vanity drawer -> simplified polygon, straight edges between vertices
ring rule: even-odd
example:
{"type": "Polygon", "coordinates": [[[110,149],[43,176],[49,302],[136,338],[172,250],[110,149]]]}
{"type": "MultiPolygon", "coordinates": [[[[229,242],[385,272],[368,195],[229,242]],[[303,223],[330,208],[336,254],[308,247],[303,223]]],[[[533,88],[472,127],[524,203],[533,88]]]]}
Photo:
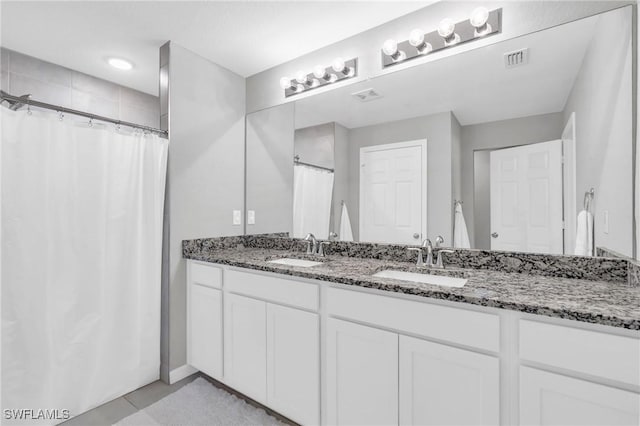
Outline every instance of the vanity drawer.
{"type": "Polygon", "coordinates": [[[225,277],[225,290],[235,293],[249,296],[265,300],[310,310],[317,311],[319,303],[319,290],[317,285],[275,276],[258,274],[234,270],[227,270],[225,277]]]}
{"type": "Polygon", "coordinates": [[[527,320],[520,320],[520,340],[520,356],[522,360],[534,362],[635,385],[640,385],[640,338],[627,337],[600,332],[556,325],[527,320]]]}
{"type": "Polygon", "coordinates": [[[198,263],[189,260],[188,268],[189,266],[189,282],[192,283],[220,289],[222,286],[222,272],[221,268],[215,266],[198,263]]]}
{"type": "Polygon", "coordinates": [[[454,343],[494,352],[499,352],[500,320],[497,315],[450,307],[355,291],[332,288],[328,288],[327,293],[327,307],[329,315],[340,317],[393,329],[401,333],[403,332],[454,343]]]}

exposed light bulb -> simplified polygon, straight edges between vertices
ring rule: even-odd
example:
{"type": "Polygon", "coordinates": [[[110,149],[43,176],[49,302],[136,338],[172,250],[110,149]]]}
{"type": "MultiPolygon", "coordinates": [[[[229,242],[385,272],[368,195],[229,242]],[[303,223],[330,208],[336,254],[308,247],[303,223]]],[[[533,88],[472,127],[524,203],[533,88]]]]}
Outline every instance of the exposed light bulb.
{"type": "Polygon", "coordinates": [[[409,42],[412,46],[416,47],[420,46],[424,44],[424,32],[420,29],[416,29],[412,30],[409,36],[409,42]]]}
{"type": "Polygon", "coordinates": [[[327,74],[326,69],[325,67],[321,65],[317,65],[314,69],[313,73],[316,78],[319,79],[327,79],[327,74]]]}
{"type": "Polygon", "coordinates": [[[487,23],[489,16],[489,11],[484,7],[479,7],[474,9],[469,20],[471,24],[475,29],[474,34],[477,37],[485,35],[491,32],[491,26],[487,23]]]}
{"type": "Polygon", "coordinates": [[[332,65],[332,69],[336,72],[346,74],[345,69],[346,68],[344,59],[340,57],[338,57],[333,61],[332,65]]]}
{"type": "Polygon", "coordinates": [[[397,42],[393,39],[389,39],[384,42],[384,43],[382,47],[383,52],[388,56],[392,56],[398,52],[397,46],[397,42]]]}
{"type": "Polygon", "coordinates": [[[127,71],[132,69],[134,65],[130,62],[126,60],[119,58],[111,57],[113,58],[109,58],[107,62],[113,67],[120,70],[124,70],[127,71]]]}
{"type": "Polygon", "coordinates": [[[280,79],[280,87],[284,90],[289,89],[292,85],[291,80],[290,78],[285,76],[280,79]]]}
{"type": "Polygon", "coordinates": [[[296,73],[296,81],[301,84],[305,84],[309,81],[307,73],[301,70],[296,73]]]}
{"type": "Polygon", "coordinates": [[[450,37],[454,34],[455,28],[455,24],[452,19],[446,18],[442,20],[441,20],[438,26],[437,31],[440,36],[446,39],[450,37]]]}

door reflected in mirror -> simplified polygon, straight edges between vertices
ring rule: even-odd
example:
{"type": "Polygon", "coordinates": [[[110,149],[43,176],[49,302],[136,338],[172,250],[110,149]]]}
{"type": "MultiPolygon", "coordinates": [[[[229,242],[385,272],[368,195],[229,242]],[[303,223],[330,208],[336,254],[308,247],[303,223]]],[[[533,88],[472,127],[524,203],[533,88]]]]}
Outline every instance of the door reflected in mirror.
{"type": "Polygon", "coordinates": [[[248,124],[260,122],[261,129],[247,134],[247,147],[260,145],[260,149],[247,150],[247,162],[261,166],[247,170],[247,188],[265,185],[265,177],[278,176],[271,189],[278,192],[278,203],[266,204],[263,197],[247,197],[247,209],[268,210],[268,216],[293,218],[291,223],[277,223],[265,232],[288,232],[296,238],[312,233],[320,239],[420,245],[425,238],[444,237],[444,246],[540,253],[594,255],[598,246],[631,257],[634,245],[633,222],[632,10],[628,6],[609,12],[439,59],[325,92],[287,104],[248,115],[248,124]],[[528,61],[515,67],[506,65],[504,56],[519,50],[527,51],[528,61]],[[377,92],[372,101],[362,102],[351,94],[365,90],[377,92]]]}

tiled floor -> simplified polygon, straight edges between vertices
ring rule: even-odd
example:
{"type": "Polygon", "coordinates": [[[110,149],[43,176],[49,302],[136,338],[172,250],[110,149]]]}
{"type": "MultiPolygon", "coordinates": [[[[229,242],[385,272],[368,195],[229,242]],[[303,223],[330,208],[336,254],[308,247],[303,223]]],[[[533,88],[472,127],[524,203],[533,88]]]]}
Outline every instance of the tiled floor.
{"type": "Polygon", "coordinates": [[[293,425],[297,425],[294,422],[265,407],[260,404],[249,399],[233,390],[201,373],[196,373],[178,382],[171,385],[158,381],[152,383],[71,419],[60,424],[66,426],[110,426],[119,421],[156,402],[174,392],[199,377],[203,377],[209,381],[215,386],[223,389],[243,399],[248,403],[258,408],[262,408],[270,414],[286,424],[293,425]]]}
{"type": "Polygon", "coordinates": [[[195,374],[169,386],[161,381],[157,381],[150,384],[80,415],[60,424],[66,426],[109,426],[156,402],[179,389],[201,375],[195,374]]]}

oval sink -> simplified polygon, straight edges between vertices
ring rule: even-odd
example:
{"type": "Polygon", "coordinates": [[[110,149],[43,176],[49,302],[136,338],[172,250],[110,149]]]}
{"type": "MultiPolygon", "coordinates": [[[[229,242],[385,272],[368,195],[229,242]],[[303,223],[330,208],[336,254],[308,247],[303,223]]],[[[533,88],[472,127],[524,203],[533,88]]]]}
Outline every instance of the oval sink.
{"type": "Polygon", "coordinates": [[[324,264],[322,262],[312,261],[302,259],[290,258],[282,258],[279,259],[268,261],[268,263],[271,263],[291,266],[304,267],[311,267],[320,265],[324,264]]]}
{"type": "Polygon", "coordinates": [[[467,279],[461,278],[427,274],[409,272],[393,270],[384,270],[373,274],[374,277],[397,279],[397,280],[435,285],[458,288],[462,287],[467,283],[467,279]]]}

